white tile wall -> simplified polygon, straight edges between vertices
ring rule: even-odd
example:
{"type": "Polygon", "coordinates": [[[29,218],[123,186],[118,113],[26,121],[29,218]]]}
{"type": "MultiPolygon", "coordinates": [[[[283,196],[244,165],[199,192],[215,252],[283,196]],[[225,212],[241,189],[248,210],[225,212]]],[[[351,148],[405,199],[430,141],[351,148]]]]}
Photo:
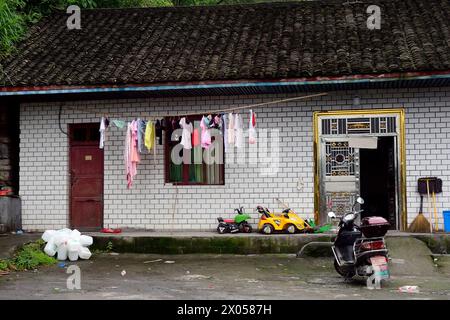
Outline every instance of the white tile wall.
{"type": "MultiPolygon", "coordinates": [[[[408,219],[411,223],[418,211],[420,197],[416,194],[416,181],[419,176],[440,176],[443,180],[443,193],[437,196],[438,215],[442,225],[442,210],[450,208],[450,102],[450,89],[444,88],[345,91],[331,92],[326,96],[309,100],[287,102],[255,110],[257,114],[258,128],[279,128],[281,140],[281,156],[280,170],[275,176],[261,177],[257,168],[247,165],[226,165],[226,186],[179,186],[165,185],[163,175],[163,148],[159,146],[156,159],[151,155],[144,155],[138,169],[138,176],[132,189],[127,191],[122,158],[124,131],[114,127],[109,131],[105,149],[105,170],[104,221],[105,227],[133,228],[162,230],[187,229],[195,230],[216,228],[216,216],[233,217],[233,207],[244,206],[249,212],[260,203],[272,208],[278,208],[275,198],[280,197],[299,213],[313,218],[313,146],[312,112],[336,109],[354,109],[352,102],[355,95],[361,96],[361,108],[406,108],[407,183],[408,219]],[[297,190],[297,183],[300,178],[303,182],[303,190],[297,190]]],[[[21,105],[20,184],[20,194],[23,200],[23,226],[25,230],[42,230],[48,228],[59,228],[68,226],[68,139],[58,128],[58,103],[30,103],[21,105]]],[[[251,104],[295,96],[295,94],[279,95],[196,97],[98,101],[67,102],[62,115],[62,125],[65,130],[68,123],[97,122],[103,113],[126,120],[170,112],[199,111],[251,104]]],[[[253,222],[257,223],[258,215],[253,212],[253,222]]],[[[249,118],[245,112],[244,122],[249,118]]],[[[424,210],[428,208],[425,201],[424,210]]]]}

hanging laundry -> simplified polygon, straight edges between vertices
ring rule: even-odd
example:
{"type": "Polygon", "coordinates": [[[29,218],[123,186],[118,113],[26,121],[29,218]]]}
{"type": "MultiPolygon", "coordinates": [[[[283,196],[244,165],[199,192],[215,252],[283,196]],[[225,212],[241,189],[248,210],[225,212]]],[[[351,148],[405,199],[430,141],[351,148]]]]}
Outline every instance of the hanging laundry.
{"type": "Polygon", "coordinates": [[[248,133],[249,135],[249,144],[255,144],[256,142],[257,135],[256,134],[256,113],[255,113],[251,110],[250,110],[249,129],[248,133]]]}
{"type": "Polygon", "coordinates": [[[180,120],[179,124],[182,129],[183,129],[182,134],[181,145],[186,149],[192,149],[191,136],[193,132],[193,126],[191,122],[187,124],[186,122],[186,118],[184,117],[180,120]]]}
{"type": "Polygon", "coordinates": [[[239,115],[241,114],[235,114],[234,124],[235,134],[235,144],[237,148],[243,148],[244,146],[243,124],[242,117],[239,115]]]}
{"type": "Polygon", "coordinates": [[[141,119],[137,119],[137,124],[138,130],[137,134],[138,142],[138,150],[141,155],[144,151],[144,147],[145,141],[144,143],[145,135],[146,123],[145,121],[141,119]]]}
{"type": "Polygon", "coordinates": [[[180,126],[180,122],[178,117],[172,117],[174,118],[170,118],[169,125],[171,132],[170,139],[171,137],[172,141],[176,141],[180,142],[180,138],[182,137],[179,133],[180,126]]]}
{"type": "Polygon", "coordinates": [[[212,117],[210,115],[207,117],[203,116],[201,121],[200,126],[202,130],[201,137],[201,144],[202,148],[208,149],[210,147],[211,143],[211,135],[209,127],[210,127],[212,117]]]}
{"type": "Polygon", "coordinates": [[[158,140],[158,144],[161,145],[162,145],[162,134],[163,126],[160,120],[157,120],[155,126],[155,131],[156,137],[158,140]]]}
{"type": "Polygon", "coordinates": [[[100,130],[99,128],[100,136],[100,141],[99,148],[102,149],[104,148],[105,134],[105,132],[109,125],[109,119],[105,118],[107,117],[102,117],[100,123],[100,130]]]}
{"type": "Polygon", "coordinates": [[[125,138],[124,151],[124,158],[125,170],[127,182],[127,188],[130,188],[132,184],[132,177],[134,173],[133,167],[131,161],[131,156],[130,152],[131,146],[130,148],[131,142],[131,131],[132,131],[131,127],[131,123],[129,123],[127,127],[125,138]]]}
{"type": "Polygon", "coordinates": [[[134,120],[136,121],[132,121],[131,126],[132,124],[132,149],[131,156],[132,161],[136,162],[140,162],[140,157],[138,151],[138,121],[134,120]]]}
{"type": "Polygon", "coordinates": [[[144,141],[146,147],[150,152],[152,148],[155,154],[156,151],[156,147],[155,138],[156,138],[155,133],[155,125],[153,121],[148,121],[146,125],[144,141]]]}
{"type": "Polygon", "coordinates": [[[193,131],[192,141],[193,147],[196,147],[200,145],[201,143],[199,128],[195,128],[193,131]]]}
{"type": "Polygon", "coordinates": [[[125,121],[116,119],[113,119],[112,121],[115,126],[121,129],[125,127],[126,123],[125,121]]]}
{"type": "Polygon", "coordinates": [[[137,165],[140,161],[140,157],[138,151],[137,140],[138,130],[137,121],[133,121],[128,124],[126,135],[125,148],[125,162],[126,168],[127,188],[131,188],[134,179],[137,173],[137,165]]]}
{"type": "Polygon", "coordinates": [[[229,113],[228,120],[228,144],[230,145],[234,145],[235,141],[235,118],[233,114],[234,113],[229,113]]]}
{"type": "Polygon", "coordinates": [[[216,115],[213,122],[210,126],[210,128],[221,129],[221,117],[219,115],[216,115]]]}
{"type": "Polygon", "coordinates": [[[222,114],[222,118],[221,116],[222,122],[222,133],[223,137],[224,147],[225,152],[229,151],[228,150],[228,133],[227,120],[227,116],[226,114],[222,114]]]}

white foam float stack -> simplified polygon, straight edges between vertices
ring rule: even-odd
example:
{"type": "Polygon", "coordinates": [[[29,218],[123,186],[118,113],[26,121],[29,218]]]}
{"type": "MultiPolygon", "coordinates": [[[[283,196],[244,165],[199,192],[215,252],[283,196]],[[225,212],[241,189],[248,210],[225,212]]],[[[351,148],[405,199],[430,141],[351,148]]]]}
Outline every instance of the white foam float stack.
{"type": "Polygon", "coordinates": [[[47,255],[52,256],[56,254],[58,260],[66,260],[68,257],[70,261],[75,261],[79,258],[84,259],[88,259],[91,257],[91,253],[88,248],[93,242],[93,238],[89,236],[83,235],[76,229],[72,230],[66,228],[58,230],[47,230],[43,233],[42,238],[46,243],[44,251],[47,255]]]}

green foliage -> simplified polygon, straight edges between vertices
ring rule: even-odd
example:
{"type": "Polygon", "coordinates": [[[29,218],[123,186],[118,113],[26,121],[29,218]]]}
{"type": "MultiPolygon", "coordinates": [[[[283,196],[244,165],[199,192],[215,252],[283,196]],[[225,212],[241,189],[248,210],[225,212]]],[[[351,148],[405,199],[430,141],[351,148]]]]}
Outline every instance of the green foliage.
{"type": "Polygon", "coordinates": [[[127,8],[136,7],[150,7],[167,6],[171,6],[172,4],[171,0],[97,0],[96,3],[96,7],[99,8],[124,8],[129,7],[127,8]]]}
{"type": "Polygon", "coordinates": [[[109,241],[106,247],[107,252],[108,252],[112,251],[113,247],[113,243],[110,241],[109,241]]]}
{"type": "Polygon", "coordinates": [[[8,262],[4,260],[0,260],[0,271],[5,271],[9,269],[8,266],[8,262]]]}
{"type": "Polygon", "coordinates": [[[34,242],[29,243],[20,248],[13,258],[6,260],[0,260],[0,270],[20,270],[18,271],[34,269],[41,265],[49,265],[54,264],[58,261],[56,259],[45,254],[43,251],[45,244],[43,240],[39,240],[34,242]]]}
{"type": "Polygon", "coordinates": [[[15,42],[19,40],[23,36],[26,31],[26,19],[16,10],[24,7],[25,3],[21,0],[0,0],[0,58],[5,55],[9,53],[15,42]]]}
{"type": "Polygon", "coordinates": [[[73,4],[80,6],[80,8],[115,8],[138,7],[182,6],[228,4],[247,3],[266,2],[271,0],[25,0],[0,0],[0,68],[1,66],[1,60],[12,51],[14,44],[24,36],[28,25],[39,21],[42,17],[47,15],[57,9],[64,9],[73,4]]]}
{"type": "Polygon", "coordinates": [[[97,254],[105,253],[109,253],[112,252],[113,248],[113,243],[110,241],[108,241],[108,242],[104,248],[105,249],[101,248],[93,249],[92,253],[97,254]]]}

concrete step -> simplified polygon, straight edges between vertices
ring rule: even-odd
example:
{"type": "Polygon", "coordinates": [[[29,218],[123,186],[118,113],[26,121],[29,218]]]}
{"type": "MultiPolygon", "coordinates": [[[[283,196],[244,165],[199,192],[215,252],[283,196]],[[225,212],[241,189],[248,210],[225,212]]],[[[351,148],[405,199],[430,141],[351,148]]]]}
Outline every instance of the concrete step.
{"type": "MultiPolygon", "coordinates": [[[[281,253],[296,254],[306,245],[305,252],[306,256],[331,256],[330,246],[336,234],[296,234],[292,235],[282,234],[264,235],[256,233],[246,234],[221,235],[211,232],[125,232],[120,234],[89,233],[94,237],[93,249],[105,251],[110,246],[114,252],[171,254],[211,253],[222,254],[260,254],[281,253]]],[[[450,250],[450,234],[437,234],[429,235],[393,232],[388,234],[387,239],[398,239],[397,243],[402,243],[402,239],[417,239],[414,244],[422,243],[432,251],[429,253],[444,254],[450,250]]],[[[392,242],[394,252],[397,244],[392,242]]]]}
{"type": "Polygon", "coordinates": [[[386,244],[389,250],[389,255],[392,260],[391,261],[390,268],[392,273],[398,275],[433,275],[438,271],[433,262],[431,249],[427,247],[426,243],[413,237],[388,237],[386,240],[386,244]]]}
{"type": "Polygon", "coordinates": [[[214,233],[200,232],[199,233],[167,234],[158,233],[154,234],[149,233],[137,235],[132,233],[119,235],[91,234],[94,238],[93,250],[105,250],[110,246],[114,252],[126,253],[188,254],[197,253],[236,254],[257,254],[280,253],[296,253],[303,246],[312,241],[319,242],[326,242],[330,243],[335,235],[311,234],[281,235],[276,234],[272,235],[248,234],[219,235],[214,233]]]}

